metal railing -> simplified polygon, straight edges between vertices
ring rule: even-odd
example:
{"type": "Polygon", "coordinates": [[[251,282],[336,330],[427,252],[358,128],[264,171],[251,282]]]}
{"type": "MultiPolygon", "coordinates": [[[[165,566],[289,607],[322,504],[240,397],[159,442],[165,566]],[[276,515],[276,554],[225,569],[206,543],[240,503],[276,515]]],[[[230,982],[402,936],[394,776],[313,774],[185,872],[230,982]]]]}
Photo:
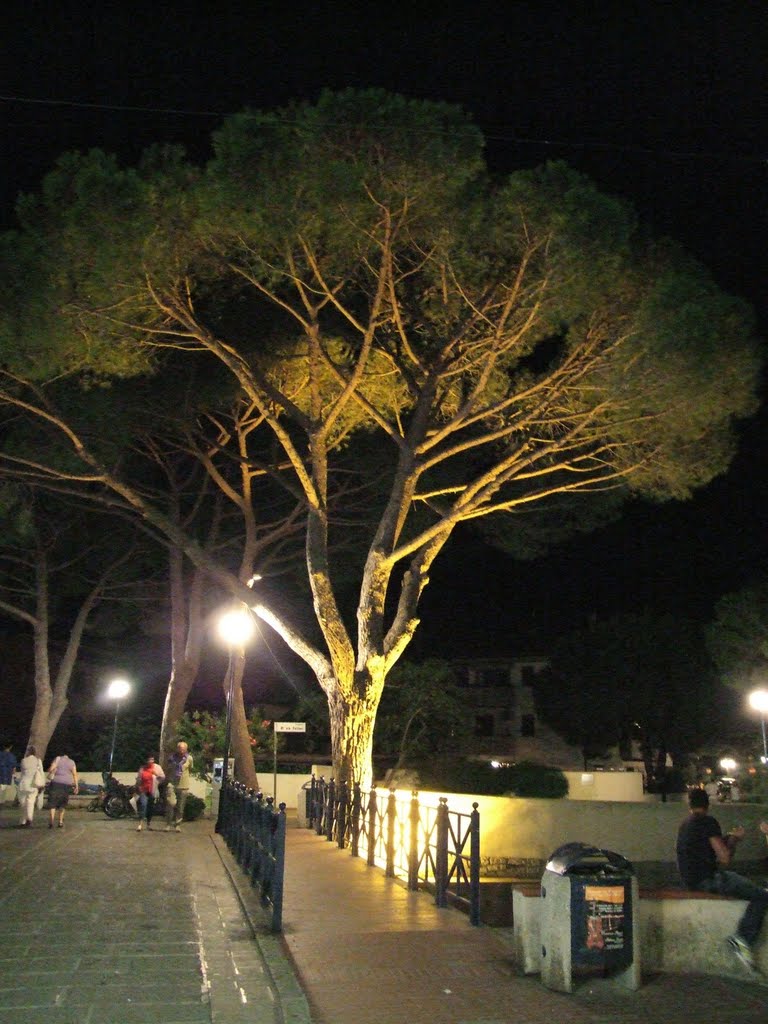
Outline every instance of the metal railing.
{"type": "Polygon", "coordinates": [[[270,915],[270,926],[273,933],[282,931],[282,916],[286,829],[285,803],[281,803],[276,812],[273,799],[228,779],[222,788],[217,828],[234,856],[254,887],[258,889],[261,903],[270,915]]]}
{"type": "Polygon", "coordinates": [[[413,792],[410,798],[398,797],[396,790],[363,792],[356,783],[350,792],[348,785],[312,778],[310,788],[306,790],[306,818],[308,826],[342,848],[349,847],[353,856],[364,857],[369,865],[382,867],[387,876],[402,879],[410,889],[424,888],[434,892],[436,904],[442,908],[453,902],[467,910],[472,925],[480,925],[480,822],[477,802],[473,802],[471,814],[449,810],[447,798],[441,797],[436,805],[419,802],[419,793],[413,792]]]}

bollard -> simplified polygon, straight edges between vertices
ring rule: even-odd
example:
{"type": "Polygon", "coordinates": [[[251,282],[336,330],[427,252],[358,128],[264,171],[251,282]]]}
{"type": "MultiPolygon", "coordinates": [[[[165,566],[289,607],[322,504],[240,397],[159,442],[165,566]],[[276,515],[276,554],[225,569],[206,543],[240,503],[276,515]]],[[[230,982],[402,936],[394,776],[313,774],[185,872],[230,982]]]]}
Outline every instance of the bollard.
{"type": "Polygon", "coordinates": [[[418,792],[412,791],[409,814],[410,833],[409,838],[408,863],[408,880],[407,885],[410,890],[418,890],[419,846],[420,812],[418,798],[418,792]]]}
{"type": "Polygon", "coordinates": [[[335,825],[337,846],[341,849],[345,848],[346,844],[347,815],[348,805],[348,788],[345,780],[339,783],[335,825]]]}
{"type": "Polygon", "coordinates": [[[335,781],[332,777],[326,790],[325,813],[325,817],[324,828],[326,840],[330,842],[333,837],[334,816],[336,795],[335,792],[335,781]]]}
{"type": "Polygon", "coordinates": [[[361,806],[361,788],[359,783],[354,783],[353,788],[353,796],[350,827],[350,842],[352,855],[356,857],[359,855],[359,840],[360,828],[361,806]]]}
{"type": "Polygon", "coordinates": [[[368,845],[367,862],[368,866],[374,866],[377,838],[377,795],[375,789],[370,791],[368,810],[368,845]]]}

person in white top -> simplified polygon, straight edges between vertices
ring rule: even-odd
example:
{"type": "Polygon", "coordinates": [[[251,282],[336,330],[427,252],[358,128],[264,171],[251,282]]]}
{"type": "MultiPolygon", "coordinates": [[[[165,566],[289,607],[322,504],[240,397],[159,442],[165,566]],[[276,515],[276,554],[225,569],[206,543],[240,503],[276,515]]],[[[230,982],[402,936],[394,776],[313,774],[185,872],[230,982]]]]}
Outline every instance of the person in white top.
{"type": "Polygon", "coordinates": [[[37,756],[34,745],[29,745],[20,765],[20,774],[18,782],[19,799],[21,810],[21,818],[18,827],[32,827],[34,811],[39,789],[45,786],[45,778],[42,762],[37,756]]]}

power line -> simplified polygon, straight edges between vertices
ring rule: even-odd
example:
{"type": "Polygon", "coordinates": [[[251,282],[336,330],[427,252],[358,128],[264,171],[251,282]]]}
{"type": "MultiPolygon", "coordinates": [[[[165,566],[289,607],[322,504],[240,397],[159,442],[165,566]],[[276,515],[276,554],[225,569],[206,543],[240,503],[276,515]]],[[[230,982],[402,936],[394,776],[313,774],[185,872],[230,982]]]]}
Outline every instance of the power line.
{"type": "MultiPolygon", "coordinates": [[[[768,165],[768,156],[749,155],[730,152],[644,145],[637,143],[618,143],[595,139],[576,141],[564,139],[538,138],[518,135],[512,126],[499,125],[483,127],[482,121],[477,123],[487,141],[505,143],[513,145],[560,149],[599,150],[672,159],[687,159],[732,161],[757,165],[768,165]]],[[[0,94],[0,102],[21,104],[33,106],[64,107],[80,110],[169,115],[179,117],[220,119],[234,115],[235,111],[215,111],[132,105],[109,104],[62,99],[38,98],[0,94]]],[[[428,133],[419,128],[419,134],[446,135],[452,134],[449,129],[436,128],[428,133]]],[[[268,119],[269,113],[251,112],[253,117],[268,119]]],[[[279,118],[282,124],[300,123],[287,118],[279,118]]],[[[402,126],[398,129],[404,133],[414,133],[413,129],[402,126]]],[[[326,122],[329,128],[337,126],[334,122],[326,122]]],[[[386,127],[397,127],[390,124],[386,127]]]]}
{"type": "Polygon", "coordinates": [[[63,107],[110,112],[123,112],[169,114],[179,116],[202,117],[220,117],[229,116],[227,112],[219,111],[200,111],[185,109],[94,103],[80,101],[56,99],[43,99],[15,96],[0,95],[0,102],[16,103],[39,106],[63,107]]]}

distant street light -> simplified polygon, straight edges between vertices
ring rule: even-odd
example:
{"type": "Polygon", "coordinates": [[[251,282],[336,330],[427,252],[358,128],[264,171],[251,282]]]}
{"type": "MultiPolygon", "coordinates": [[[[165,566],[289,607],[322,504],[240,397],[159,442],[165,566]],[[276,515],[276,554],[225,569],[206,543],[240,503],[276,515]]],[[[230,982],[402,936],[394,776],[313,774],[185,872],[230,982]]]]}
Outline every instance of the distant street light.
{"type": "Polygon", "coordinates": [[[255,627],[253,617],[245,605],[222,614],[218,621],[218,633],[229,648],[226,718],[224,748],[219,808],[215,829],[217,833],[221,831],[226,814],[225,804],[227,791],[229,761],[231,741],[231,731],[235,676],[235,651],[242,651],[253,635],[255,627]]]}
{"type": "Polygon", "coordinates": [[[761,761],[764,765],[768,765],[768,746],[766,742],[766,715],[768,712],[768,690],[764,689],[758,689],[749,694],[749,703],[752,708],[760,713],[761,719],[763,750],[761,761]]]}
{"type": "Polygon", "coordinates": [[[112,773],[113,761],[117,729],[118,716],[120,703],[128,694],[131,688],[129,683],[123,679],[115,679],[109,685],[106,695],[108,699],[115,701],[115,713],[112,740],[110,751],[108,769],[110,776],[112,773]]]}
{"type": "Polygon", "coordinates": [[[732,773],[737,767],[737,762],[733,758],[725,757],[719,761],[720,766],[724,771],[728,773],[732,773]]]}

